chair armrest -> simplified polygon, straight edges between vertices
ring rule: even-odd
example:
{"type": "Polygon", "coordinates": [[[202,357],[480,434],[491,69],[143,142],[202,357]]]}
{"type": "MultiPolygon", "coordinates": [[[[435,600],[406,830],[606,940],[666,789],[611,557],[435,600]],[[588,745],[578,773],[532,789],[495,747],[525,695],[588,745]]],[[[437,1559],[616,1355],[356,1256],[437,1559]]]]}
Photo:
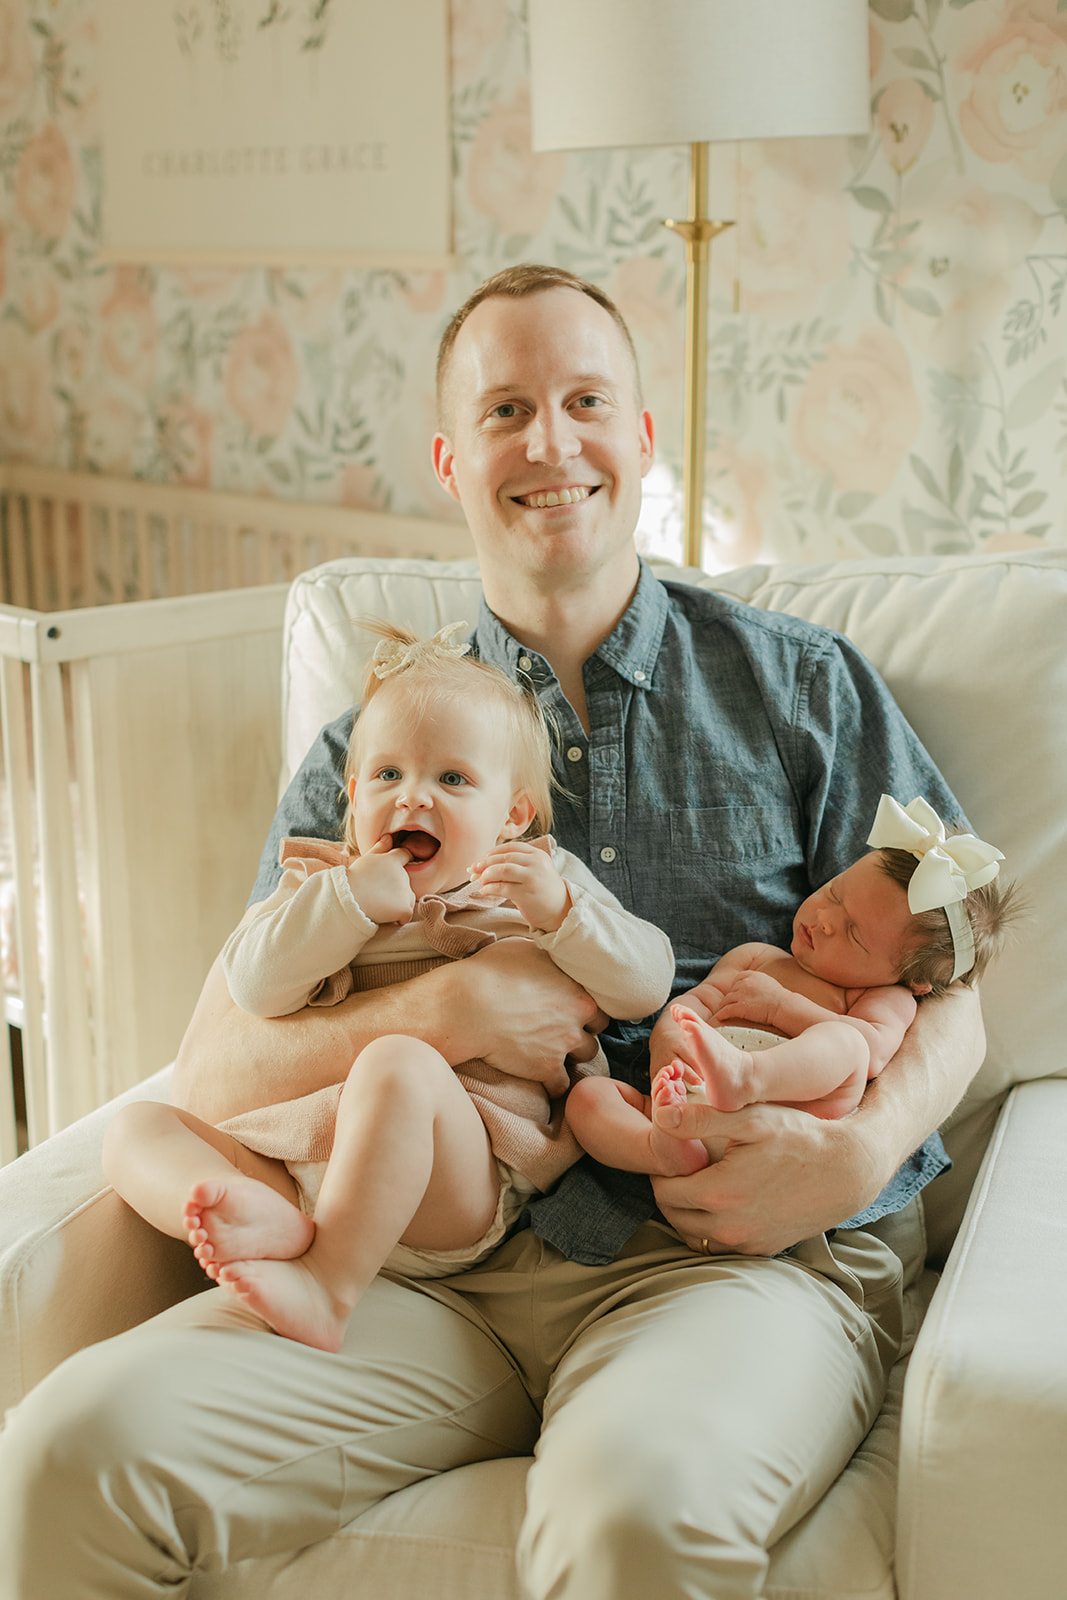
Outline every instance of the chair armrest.
{"type": "Polygon", "coordinates": [[[0,1169],[0,1411],[14,1404],[64,1358],[85,1346],[126,1330],[208,1284],[186,1245],[157,1233],[118,1198],[104,1182],[99,1162],[103,1130],[119,1105],[131,1099],[167,1099],[168,1071],[163,1071],[0,1169]]]}
{"type": "Polygon", "coordinates": [[[1067,1450],[1067,1161],[1067,1081],[1047,1079],[1016,1087],[1005,1104],[960,1230],[912,1355],[903,1401],[898,1506],[897,1583],[900,1600],[1003,1600],[1006,1595],[1050,1595],[1061,1591],[1067,1566],[1067,1450]]]}

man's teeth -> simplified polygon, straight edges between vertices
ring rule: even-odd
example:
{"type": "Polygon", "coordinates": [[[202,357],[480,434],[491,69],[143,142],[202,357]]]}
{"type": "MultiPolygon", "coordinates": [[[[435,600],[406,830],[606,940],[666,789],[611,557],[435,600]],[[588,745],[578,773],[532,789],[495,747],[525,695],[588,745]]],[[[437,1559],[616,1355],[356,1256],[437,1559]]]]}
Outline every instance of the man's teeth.
{"type": "Polygon", "coordinates": [[[545,492],[522,497],[522,503],[528,506],[539,509],[563,504],[564,505],[577,503],[589,497],[590,491],[587,487],[576,487],[576,488],[545,492]]]}

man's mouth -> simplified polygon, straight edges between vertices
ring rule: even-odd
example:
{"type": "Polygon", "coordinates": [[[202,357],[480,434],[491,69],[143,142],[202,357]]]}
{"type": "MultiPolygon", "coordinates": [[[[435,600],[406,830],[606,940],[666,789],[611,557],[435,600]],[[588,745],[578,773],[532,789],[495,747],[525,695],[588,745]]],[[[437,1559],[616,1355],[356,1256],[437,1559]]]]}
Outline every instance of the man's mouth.
{"type": "Polygon", "coordinates": [[[517,503],[530,508],[543,509],[560,505],[569,505],[578,503],[588,498],[597,491],[598,486],[573,486],[559,490],[539,491],[524,495],[513,497],[517,503]]]}
{"type": "Polygon", "coordinates": [[[391,834],[393,848],[405,848],[415,861],[421,862],[431,859],[440,848],[440,841],[424,830],[415,829],[411,830],[397,830],[391,834]]]}

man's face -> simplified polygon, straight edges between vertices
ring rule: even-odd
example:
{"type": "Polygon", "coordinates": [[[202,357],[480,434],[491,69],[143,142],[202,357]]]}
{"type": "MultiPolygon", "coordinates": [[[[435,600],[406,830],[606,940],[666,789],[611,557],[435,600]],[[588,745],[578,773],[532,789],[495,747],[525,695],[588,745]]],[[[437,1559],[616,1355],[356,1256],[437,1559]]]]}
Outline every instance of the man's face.
{"type": "Polygon", "coordinates": [[[434,463],[441,484],[463,504],[490,599],[517,574],[545,589],[582,581],[605,567],[626,567],[625,577],[636,581],[637,567],[633,536],[640,510],[641,481],[652,462],[652,419],[638,407],[634,366],[621,331],[607,312],[582,292],[560,286],[519,299],[490,298],[473,310],[457,336],[445,388],[445,432],[434,439],[434,463]]]}

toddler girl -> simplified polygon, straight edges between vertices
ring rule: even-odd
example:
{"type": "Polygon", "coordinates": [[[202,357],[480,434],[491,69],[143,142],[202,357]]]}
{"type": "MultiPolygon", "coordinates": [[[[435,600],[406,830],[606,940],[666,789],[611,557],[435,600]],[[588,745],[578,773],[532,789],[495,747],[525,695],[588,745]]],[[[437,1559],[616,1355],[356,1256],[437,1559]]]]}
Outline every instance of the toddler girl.
{"type": "Polygon", "coordinates": [[[583,1148],[604,1164],[666,1176],[687,1174],[705,1166],[711,1152],[697,1141],[679,1139],[658,1122],[657,1113],[691,1098],[705,1099],[719,1110],[732,1111],[758,1100],[790,1105],[824,1118],[842,1118],[856,1107],[867,1084],[895,1054],[916,1012],[917,996],[944,993],[957,978],[971,985],[981,976],[1019,910],[1015,886],[994,884],[1003,854],[968,833],[949,837],[932,807],[919,797],[906,808],[883,794],[868,842],[874,849],[805,900],[794,917],[790,951],[754,942],[732,949],[669,1015],[675,1027],[660,1021],[677,1056],[657,1074],[649,1097],[616,1080],[592,1079],[575,1086],[568,1101],[567,1116],[583,1148]]]}
{"type": "MultiPolygon", "coordinates": [[[[380,634],[348,752],[345,841],[284,840],[282,881],[272,897],[250,909],[223,949],[225,971],[235,1002],[260,1016],[279,1017],[412,975],[506,936],[530,937],[611,1016],[640,1020],[668,999],[675,962],[663,932],[629,914],[580,862],[549,840],[551,773],[549,737],[535,698],[452,641],[460,623],[423,642],[404,630],[374,623],[380,634]]],[[[478,1062],[454,1069],[434,1048],[414,1037],[396,1035],[378,1038],[359,1053],[344,1085],[235,1117],[216,1128],[175,1107],[143,1102],[126,1107],[108,1127],[104,1170],[120,1195],[160,1230],[189,1240],[203,1268],[281,1334],[325,1350],[338,1350],[359,1295],[385,1263],[411,1276],[445,1276],[481,1259],[501,1240],[533,1192],[548,1188],[581,1153],[561,1113],[540,1084],[509,1078],[478,1062]]],[[[607,1071],[601,1054],[597,1064],[573,1071],[607,1071]]]]}

